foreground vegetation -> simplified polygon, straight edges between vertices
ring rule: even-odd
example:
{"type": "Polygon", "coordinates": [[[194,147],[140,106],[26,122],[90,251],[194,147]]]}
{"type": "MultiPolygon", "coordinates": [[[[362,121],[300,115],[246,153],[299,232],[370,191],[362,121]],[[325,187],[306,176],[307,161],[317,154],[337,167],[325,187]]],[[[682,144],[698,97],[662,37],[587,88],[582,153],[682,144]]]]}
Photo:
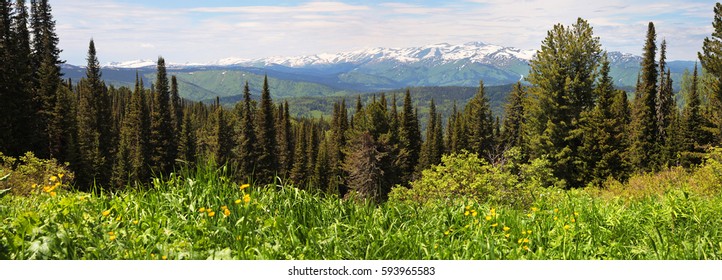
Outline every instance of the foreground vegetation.
{"type": "MultiPolygon", "coordinates": [[[[635,176],[626,185],[610,180],[606,189],[562,190],[558,188],[524,188],[534,199],[528,204],[511,204],[468,193],[463,196],[428,199],[405,199],[394,190],[388,203],[375,204],[359,199],[341,199],[282,185],[261,186],[232,181],[228,170],[208,165],[191,170],[185,169],[166,178],[155,179],[150,189],[95,194],[64,190],[62,173],[51,177],[30,196],[6,195],[0,199],[0,259],[718,259],[722,258],[722,191],[722,166],[718,153],[696,170],[671,169],[661,173],[635,176]]],[[[424,178],[443,181],[443,176],[433,175],[434,169],[424,172],[424,178]]]]}

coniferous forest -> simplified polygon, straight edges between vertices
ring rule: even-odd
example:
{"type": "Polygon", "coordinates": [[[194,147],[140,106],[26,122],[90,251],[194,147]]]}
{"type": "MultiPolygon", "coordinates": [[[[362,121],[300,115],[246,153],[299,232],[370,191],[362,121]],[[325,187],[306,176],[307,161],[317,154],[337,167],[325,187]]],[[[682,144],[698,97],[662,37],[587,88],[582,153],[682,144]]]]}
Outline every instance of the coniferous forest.
{"type": "Polygon", "coordinates": [[[264,80],[260,98],[252,97],[248,82],[244,83],[243,100],[230,107],[215,102],[208,104],[181,99],[176,77],[168,74],[164,57],[158,57],[155,83],[149,83],[137,74],[134,88],[105,85],[100,62],[104,54],[89,38],[85,79],[64,79],[55,19],[49,0],[0,0],[0,200],[0,259],[203,259],[216,257],[248,259],[720,259],[722,162],[722,111],[722,4],[714,6],[713,33],[705,39],[695,68],[683,78],[681,91],[675,93],[666,60],[667,42],[658,38],[653,21],[639,38],[643,60],[633,93],[618,89],[610,75],[610,60],[589,22],[581,18],[570,25],[552,25],[531,63],[527,79],[512,86],[502,115],[494,114],[482,80],[470,101],[443,115],[431,98],[423,124],[411,90],[402,95],[377,94],[369,101],[353,95],[334,104],[331,119],[290,116],[288,102],[272,99],[268,79],[264,80]],[[208,235],[198,234],[209,228],[224,228],[208,235]]]}

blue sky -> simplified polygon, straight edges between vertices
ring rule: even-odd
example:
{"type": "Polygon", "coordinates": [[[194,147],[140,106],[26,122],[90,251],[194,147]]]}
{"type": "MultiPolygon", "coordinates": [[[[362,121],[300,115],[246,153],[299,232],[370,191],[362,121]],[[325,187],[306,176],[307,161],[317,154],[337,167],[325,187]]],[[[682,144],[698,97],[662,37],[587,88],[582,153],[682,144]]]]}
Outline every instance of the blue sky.
{"type": "Polygon", "coordinates": [[[73,64],[84,64],[89,39],[94,38],[101,63],[156,58],[161,55],[171,62],[210,62],[229,57],[253,58],[331,53],[373,47],[406,47],[442,43],[458,44],[477,41],[525,49],[538,49],[548,30],[556,23],[570,25],[579,17],[587,19],[593,26],[605,49],[640,54],[648,22],[654,21],[660,41],[665,38],[668,43],[668,57],[672,60],[695,60],[703,39],[711,35],[714,1],[645,0],[641,1],[619,0],[576,1],[572,0],[482,0],[448,1],[423,0],[413,1],[276,1],[266,0],[234,1],[220,0],[210,1],[70,0],[51,0],[63,51],[62,58],[73,64]]]}

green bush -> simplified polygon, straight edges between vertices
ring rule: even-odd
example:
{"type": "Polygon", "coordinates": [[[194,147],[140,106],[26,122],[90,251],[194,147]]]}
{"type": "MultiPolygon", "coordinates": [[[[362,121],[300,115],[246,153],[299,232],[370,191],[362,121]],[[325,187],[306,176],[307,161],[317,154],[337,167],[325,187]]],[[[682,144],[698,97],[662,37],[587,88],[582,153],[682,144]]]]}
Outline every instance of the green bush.
{"type": "Polygon", "coordinates": [[[523,207],[530,205],[538,195],[545,191],[545,188],[557,186],[559,181],[553,176],[549,161],[543,158],[534,160],[529,163],[520,164],[520,158],[518,149],[512,149],[505,154],[503,163],[495,165],[490,164],[476,155],[468,152],[442,156],[442,163],[423,171],[421,178],[411,183],[411,188],[397,187],[393,189],[390,195],[390,201],[410,201],[424,204],[431,201],[446,200],[451,200],[459,198],[472,199],[479,201],[523,207]]]}
{"type": "Polygon", "coordinates": [[[4,193],[8,191],[15,195],[26,195],[45,193],[53,195],[73,180],[74,176],[66,164],[60,164],[54,159],[40,159],[34,156],[33,152],[28,152],[17,159],[0,153],[0,177],[5,179],[0,181],[0,193],[4,193]]]}

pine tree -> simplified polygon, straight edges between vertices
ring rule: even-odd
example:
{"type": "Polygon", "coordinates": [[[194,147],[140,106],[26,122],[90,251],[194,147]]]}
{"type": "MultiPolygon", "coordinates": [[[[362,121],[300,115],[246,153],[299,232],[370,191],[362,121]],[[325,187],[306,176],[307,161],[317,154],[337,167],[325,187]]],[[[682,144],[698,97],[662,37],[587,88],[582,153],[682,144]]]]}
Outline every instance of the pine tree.
{"type": "Polygon", "coordinates": [[[681,155],[682,164],[685,166],[695,165],[701,163],[704,150],[703,145],[700,140],[705,138],[702,129],[704,121],[700,111],[701,103],[698,90],[698,76],[697,65],[695,64],[692,81],[688,94],[686,97],[687,101],[684,109],[683,128],[683,139],[681,155]]]}
{"type": "Polygon", "coordinates": [[[125,110],[125,116],[122,122],[118,151],[116,158],[116,163],[113,170],[113,186],[118,187],[122,187],[129,183],[143,183],[148,179],[147,168],[147,160],[145,152],[147,144],[146,137],[143,133],[144,112],[143,92],[136,72],[136,85],[130,101],[125,110]]]}
{"type": "Polygon", "coordinates": [[[430,102],[429,109],[429,117],[426,130],[426,141],[423,142],[420,157],[419,163],[417,168],[417,172],[421,172],[422,170],[426,169],[432,165],[439,163],[441,158],[441,152],[438,145],[436,137],[436,133],[438,132],[436,128],[437,123],[437,119],[436,106],[433,97],[430,102]]]}
{"type": "Polygon", "coordinates": [[[78,112],[78,145],[80,153],[80,164],[77,177],[79,185],[85,189],[96,183],[102,186],[106,182],[105,178],[109,173],[105,168],[108,160],[111,160],[110,156],[106,154],[109,150],[106,145],[109,142],[104,142],[107,138],[102,135],[106,132],[103,128],[109,128],[109,123],[102,123],[108,121],[109,117],[105,113],[110,112],[105,109],[101,112],[101,106],[106,104],[106,89],[102,82],[99,62],[96,56],[96,52],[93,40],[91,40],[89,46],[86,71],[86,78],[82,80],[79,86],[80,96],[78,112]]]}
{"type": "Polygon", "coordinates": [[[318,150],[317,158],[312,181],[327,194],[332,195],[338,195],[338,189],[331,185],[330,170],[330,161],[328,151],[328,147],[329,143],[325,137],[320,143],[318,150]]]}
{"type": "Polygon", "coordinates": [[[263,78],[264,80],[261,98],[256,119],[256,148],[259,153],[257,160],[257,164],[256,169],[257,179],[261,180],[265,182],[270,182],[275,176],[278,165],[277,147],[274,116],[274,107],[270,93],[267,76],[263,78]]]}
{"type": "Polygon", "coordinates": [[[169,174],[172,170],[175,158],[173,156],[173,128],[172,117],[170,109],[170,96],[165,61],[163,57],[159,57],[157,63],[157,73],[153,95],[150,126],[150,141],[151,153],[149,158],[151,167],[156,171],[162,174],[169,174]]]}
{"type": "Polygon", "coordinates": [[[192,119],[192,111],[188,108],[183,109],[183,116],[180,135],[179,144],[179,158],[187,163],[192,165],[196,163],[196,144],[195,140],[196,138],[195,133],[196,129],[193,124],[192,119]]]}
{"type": "Polygon", "coordinates": [[[169,158],[175,159],[178,158],[179,151],[178,150],[182,121],[183,116],[183,112],[181,104],[181,100],[178,89],[178,84],[177,79],[175,75],[171,76],[170,93],[170,102],[169,107],[171,115],[171,122],[173,130],[169,145],[170,145],[170,153],[169,158]]]}
{"type": "Polygon", "coordinates": [[[584,184],[577,175],[581,173],[582,166],[578,149],[582,143],[582,134],[572,132],[579,129],[582,112],[590,110],[594,107],[594,84],[596,80],[596,70],[599,64],[601,49],[598,36],[594,38],[592,28],[587,21],[580,18],[569,29],[560,24],[554,26],[542,43],[541,49],[530,63],[531,69],[528,79],[533,86],[530,90],[532,103],[529,107],[524,129],[528,134],[530,158],[546,156],[553,162],[554,175],[566,182],[568,187],[580,187],[584,184]]]}
{"type": "Polygon", "coordinates": [[[305,158],[308,150],[307,146],[307,142],[309,138],[307,134],[309,133],[308,125],[306,121],[302,121],[297,128],[295,145],[294,150],[294,158],[296,159],[293,164],[290,174],[290,178],[298,187],[305,188],[307,181],[307,171],[309,167],[308,162],[305,158]]]}
{"type": "Polygon", "coordinates": [[[294,153],[293,149],[294,149],[291,126],[288,104],[287,100],[284,104],[279,105],[276,121],[276,134],[278,146],[278,158],[279,164],[278,175],[282,177],[287,177],[293,165],[294,153]]]}
{"type": "MultiPolygon", "coordinates": [[[[419,125],[411,99],[409,89],[407,89],[405,94],[402,112],[399,125],[399,154],[397,160],[397,164],[400,174],[399,178],[401,182],[409,182],[412,178],[415,168],[418,163],[421,147],[421,143],[419,125]]],[[[366,142],[361,142],[358,144],[369,144],[366,142]]],[[[363,147],[369,149],[372,147],[363,147]]]]}
{"type": "Polygon", "coordinates": [[[525,92],[520,82],[518,82],[513,88],[511,93],[509,94],[508,101],[505,108],[505,116],[501,133],[501,141],[504,146],[508,148],[515,147],[522,149],[522,155],[523,153],[523,139],[522,126],[524,122],[524,116],[525,112],[524,107],[525,92]]]}
{"type": "Polygon", "coordinates": [[[675,133],[674,128],[673,119],[677,117],[678,113],[672,87],[671,75],[666,67],[666,40],[663,41],[660,47],[659,72],[659,83],[657,93],[656,109],[657,117],[657,128],[658,142],[662,148],[660,152],[660,164],[665,165],[669,165],[676,161],[676,143],[672,140],[673,136],[666,133],[668,132],[675,133]]]}
{"type": "Polygon", "coordinates": [[[722,4],[717,2],[714,8],[713,32],[710,37],[706,37],[703,43],[702,52],[697,54],[704,70],[713,77],[713,82],[712,91],[709,96],[711,109],[709,118],[715,128],[712,132],[715,139],[715,144],[722,144],[722,55],[722,4]]]}
{"type": "Polygon", "coordinates": [[[226,164],[233,158],[232,151],[234,146],[231,127],[225,110],[220,104],[218,96],[214,105],[213,118],[213,123],[212,136],[214,145],[211,152],[213,157],[218,164],[226,164]]]}
{"type": "Polygon", "coordinates": [[[244,97],[242,105],[241,115],[239,124],[240,124],[238,144],[239,147],[238,158],[241,173],[245,176],[252,176],[256,166],[257,153],[254,146],[257,144],[256,132],[254,130],[254,109],[251,103],[250,88],[247,81],[244,86],[244,97]]]}
{"type": "Polygon", "coordinates": [[[479,88],[477,92],[468,103],[464,112],[464,119],[467,123],[467,130],[466,135],[469,151],[476,154],[481,157],[489,159],[492,157],[492,152],[494,144],[492,114],[490,105],[485,93],[483,81],[479,81],[479,88]]]}
{"type": "Polygon", "coordinates": [[[654,24],[650,22],[648,28],[647,37],[644,49],[643,59],[641,63],[641,67],[640,82],[638,83],[632,113],[630,153],[630,162],[633,167],[640,171],[657,170],[659,161],[658,152],[660,148],[657,142],[658,138],[658,132],[656,106],[657,81],[658,75],[657,64],[655,60],[656,50],[656,36],[654,24]]]}

